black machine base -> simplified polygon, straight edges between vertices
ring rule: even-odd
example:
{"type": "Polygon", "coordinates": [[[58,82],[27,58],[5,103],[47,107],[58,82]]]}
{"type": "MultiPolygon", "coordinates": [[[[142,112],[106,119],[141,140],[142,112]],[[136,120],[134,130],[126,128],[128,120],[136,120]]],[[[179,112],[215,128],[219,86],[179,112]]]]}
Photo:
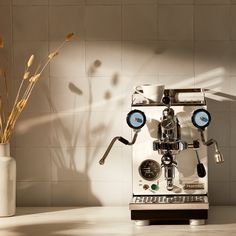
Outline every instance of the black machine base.
{"type": "Polygon", "coordinates": [[[202,209],[198,210],[131,210],[131,220],[141,220],[160,221],[185,221],[193,219],[199,220],[204,219],[206,220],[208,217],[208,210],[202,209]]]}

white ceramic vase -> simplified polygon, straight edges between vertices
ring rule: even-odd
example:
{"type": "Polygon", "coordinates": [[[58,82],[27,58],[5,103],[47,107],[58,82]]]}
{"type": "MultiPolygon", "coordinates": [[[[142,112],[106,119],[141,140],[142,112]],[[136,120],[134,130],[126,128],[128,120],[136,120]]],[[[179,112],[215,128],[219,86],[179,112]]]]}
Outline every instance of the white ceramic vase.
{"type": "Polygon", "coordinates": [[[2,217],[11,216],[15,214],[16,204],[16,163],[15,159],[10,156],[10,145],[8,144],[0,144],[0,217],[2,217]]]}

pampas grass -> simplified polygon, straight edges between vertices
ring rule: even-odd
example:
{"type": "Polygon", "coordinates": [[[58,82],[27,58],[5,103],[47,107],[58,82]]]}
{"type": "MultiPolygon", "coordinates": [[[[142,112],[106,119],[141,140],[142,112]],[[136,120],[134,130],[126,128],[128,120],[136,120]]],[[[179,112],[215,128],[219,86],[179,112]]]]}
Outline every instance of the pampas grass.
{"type": "MultiPolygon", "coordinates": [[[[0,143],[8,143],[13,132],[16,122],[20,115],[27,105],[32,92],[37,82],[40,81],[43,72],[47,66],[51,61],[53,59],[59,54],[59,50],[63,47],[65,43],[71,41],[74,35],[73,33],[69,33],[64,40],[60,45],[55,51],[50,53],[45,60],[40,63],[33,74],[30,70],[33,64],[35,56],[33,55],[30,56],[26,64],[25,70],[20,84],[17,92],[15,100],[12,107],[9,113],[9,93],[6,74],[5,70],[0,68],[0,83],[3,79],[4,86],[0,86],[4,88],[3,91],[0,91],[0,143]]],[[[4,41],[0,36],[0,48],[4,48],[4,41]]]]}

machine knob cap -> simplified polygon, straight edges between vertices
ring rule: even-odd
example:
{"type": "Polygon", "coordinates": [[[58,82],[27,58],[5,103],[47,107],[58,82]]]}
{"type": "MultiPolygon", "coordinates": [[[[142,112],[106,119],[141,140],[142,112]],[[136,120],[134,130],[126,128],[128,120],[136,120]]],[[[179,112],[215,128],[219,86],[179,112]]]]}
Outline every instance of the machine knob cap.
{"type": "Polygon", "coordinates": [[[162,98],[162,102],[167,105],[170,103],[170,98],[167,96],[165,96],[162,98]]]}
{"type": "Polygon", "coordinates": [[[172,155],[170,154],[165,154],[163,155],[161,160],[164,165],[170,165],[173,161],[172,155]]]}

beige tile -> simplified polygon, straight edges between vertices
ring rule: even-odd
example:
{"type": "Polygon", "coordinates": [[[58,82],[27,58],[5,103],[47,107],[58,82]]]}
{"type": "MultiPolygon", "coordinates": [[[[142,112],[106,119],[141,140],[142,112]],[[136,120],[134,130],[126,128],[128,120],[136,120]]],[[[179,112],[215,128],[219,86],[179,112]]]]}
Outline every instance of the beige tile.
{"type": "Polygon", "coordinates": [[[144,4],[153,4],[157,3],[157,0],[123,0],[123,4],[127,5],[131,5],[144,4]]]}
{"type": "MultiPolygon", "coordinates": [[[[123,131],[122,131],[124,120],[122,120],[122,113],[119,111],[106,111],[108,112],[100,111],[92,111],[90,115],[90,117],[88,117],[89,121],[86,125],[87,133],[87,146],[94,147],[98,147],[103,146],[107,147],[115,136],[120,136],[123,131]]],[[[124,146],[120,142],[116,142],[114,146],[124,146]]]]}
{"type": "Polygon", "coordinates": [[[48,9],[50,9],[49,14],[50,19],[49,20],[49,28],[50,40],[57,41],[63,40],[68,33],[72,32],[75,34],[74,38],[79,38],[80,40],[84,39],[84,10],[85,10],[83,6],[52,6],[48,9]]]}
{"type": "Polygon", "coordinates": [[[175,76],[184,75],[188,75],[193,74],[193,46],[192,42],[163,42],[159,41],[158,44],[157,56],[159,61],[158,72],[159,75],[177,75],[175,76]]]}
{"type": "Polygon", "coordinates": [[[51,179],[51,171],[50,164],[51,166],[50,155],[50,150],[47,148],[34,148],[29,147],[25,148],[16,148],[15,152],[15,156],[17,164],[17,180],[20,181],[50,181],[51,179]]]}
{"type": "Polygon", "coordinates": [[[210,183],[209,184],[209,199],[210,205],[228,205],[230,204],[229,200],[230,198],[229,193],[230,189],[229,182],[212,182],[210,183]]]}
{"type": "Polygon", "coordinates": [[[158,38],[162,40],[192,40],[193,38],[193,6],[160,6],[158,10],[158,27],[159,31],[158,34],[158,38]]]}
{"type": "Polygon", "coordinates": [[[50,145],[50,141],[51,123],[50,125],[51,118],[50,113],[38,113],[31,114],[23,113],[18,121],[15,131],[16,139],[16,146],[19,147],[49,147],[50,145]]]}
{"type": "Polygon", "coordinates": [[[132,76],[134,77],[143,75],[147,76],[156,75],[158,74],[158,61],[157,46],[155,42],[125,42],[123,46],[122,58],[123,68],[123,73],[126,75],[132,76]]]}
{"type": "Polygon", "coordinates": [[[224,74],[223,70],[219,69],[214,69],[216,70],[211,70],[208,72],[201,74],[197,75],[195,79],[195,86],[197,87],[201,87],[207,89],[206,94],[208,98],[213,99],[217,101],[221,101],[228,100],[227,94],[230,92],[230,77],[225,75],[224,74]]]}
{"type": "Polygon", "coordinates": [[[235,168],[236,163],[235,154],[236,149],[235,147],[231,147],[230,150],[230,156],[228,157],[228,161],[225,157],[226,161],[230,162],[229,163],[230,167],[229,173],[230,171],[230,181],[234,181],[235,183],[236,179],[236,175],[235,168]]]}
{"type": "Polygon", "coordinates": [[[230,4],[231,2],[231,0],[195,0],[195,4],[198,5],[219,5],[217,4],[221,5],[221,4],[225,5],[226,4],[230,4]]]}
{"type": "Polygon", "coordinates": [[[131,202],[133,194],[132,196],[132,182],[130,182],[129,180],[123,183],[123,192],[124,192],[122,200],[122,205],[125,206],[129,205],[130,201],[131,202]]]}
{"type": "Polygon", "coordinates": [[[48,0],[13,0],[13,5],[48,5],[48,0]]]}
{"type": "Polygon", "coordinates": [[[0,11],[0,34],[4,41],[10,43],[11,39],[11,29],[12,23],[11,19],[10,6],[6,6],[1,6],[0,11]]]}
{"type": "Polygon", "coordinates": [[[230,113],[230,146],[232,147],[236,147],[236,138],[235,140],[236,134],[236,122],[235,124],[236,116],[236,111],[235,113],[234,111],[230,113]]]}
{"type": "MultiPolygon", "coordinates": [[[[54,147],[93,147],[108,146],[113,137],[121,135],[124,133],[123,126],[126,122],[125,119],[122,119],[122,111],[90,111],[92,112],[87,112],[69,113],[65,112],[61,113],[55,113],[51,114],[52,123],[50,131],[48,135],[50,140],[50,145],[54,147]]],[[[120,142],[116,142],[115,146],[124,146],[120,142]]]]}
{"type": "Polygon", "coordinates": [[[12,73],[13,73],[11,69],[12,55],[12,50],[10,42],[6,41],[5,40],[3,37],[4,43],[4,48],[1,48],[0,51],[0,68],[4,71],[6,72],[7,78],[12,78],[12,73]]]}
{"type": "Polygon", "coordinates": [[[231,89],[230,86],[230,77],[226,76],[220,75],[221,71],[219,70],[213,70],[213,71],[199,75],[195,78],[195,86],[198,87],[203,88],[207,90],[205,93],[207,104],[209,111],[220,112],[229,112],[230,108],[230,104],[231,98],[229,94],[231,89]]]}
{"type": "Polygon", "coordinates": [[[103,156],[105,152],[107,147],[99,147],[91,149],[88,150],[90,154],[90,158],[86,157],[86,160],[88,160],[88,171],[87,169],[88,176],[91,181],[107,181],[109,178],[109,181],[113,182],[114,181],[123,181],[124,176],[127,176],[127,173],[124,172],[124,168],[127,160],[126,159],[125,155],[124,146],[122,147],[113,147],[113,148],[109,154],[106,161],[104,165],[99,165],[99,161],[103,156]]]}
{"type": "Polygon", "coordinates": [[[165,85],[165,88],[171,89],[184,88],[193,88],[194,86],[194,77],[193,75],[175,76],[176,75],[170,76],[166,75],[162,75],[160,76],[159,77],[159,83],[165,85]]]}
{"type": "Polygon", "coordinates": [[[88,177],[87,168],[90,168],[89,165],[87,158],[88,149],[87,147],[73,148],[75,147],[67,148],[63,148],[65,147],[61,148],[52,148],[51,151],[51,159],[52,163],[51,164],[52,180],[55,181],[84,181],[88,180],[88,177]]]}
{"type": "Polygon", "coordinates": [[[17,182],[17,206],[26,207],[32,206],[36,207],[36,206],[40,207],[45,206],[50,206],[51,202],[51,186],[50,182],[17,182]]]}
{"type": "Polygon", "coordinates": [[[228,40],[229,38],[229,6],[196,6],[195,9],[195,36],[197,40],[228,40]]]}
{"type": "Polygon", "coordinates": [[[207,77],[204,79],[208,80],[211,78],[216,80],[217,82],[216,78],[221,78],[230,73],[229,71],[230,53],[231,46],[230,43],[226,42],[198,42],[197,41],[195,51],[196,49],[195,60],[195,69],[196,75],[202,79],[205,77],[207,77]]]}
{"type": "Polygon", "coordinates": [[[81,5],[85,4],[85,0],[49,0],[49,5],[66,5],[64,6],[73,5],[81,5]]]}
{"type": "Polygon", "coordinates": [[[155,40],[157,37],[157,10],[155,6],[151,5],[126,5],[124,6],[123,15],[123,39],[128,40],[155,40]]]}
{"type": "Polygon", "coordinates": [[[92,102],[91,107],[93,111],[100,111],[107,112],[114,111],[114,112],[118,111],[122,111],[124,108],[124,104],[126,96],[125,92],[125,88],[126,84],[124,80],[118,76],[120,75],[118,74],[114,74],[111,78],[109,77],[96,77],[90,78],[92,91],[91,89],[92,102]]]}
{"type": "Polygon", "coordinates": [[[230,90],[229,94],[230,104],[230,110],[235,112],[236,110],[236,78],[235,76],[231,76],[230,78],[229,76],[230,82],[230,90]]]}
{"type": "MultiPolygon", "coordinates": [[[[31,73],[33,73],[34,74],[37,68],[42,62],[44,63],[46,62],[45,58],[47,57],[48,53],[48,44],[49,43],[40,41],[26,42],[17,42],[17,40],[14,44],[14,52],[13,65],[14,75],[15,79],[20,80],[22,79],[27,62],[32,54],[35,56],[33,63],[30,69],[31,73]]],[[[47,68],[44,73],[44,75],[48,75],[48,73],[47,68]]]]}
{"type": "Polygon", "coordinates": [[[121,42],[114,42],[88,41],[90,42],[86,42],[86,69],[89,76],[111,76],[115,74],[117,74],[121,72],[121,42]]]}
{"type": "Polygon", "coordinates": [[[88,203],[89,205],[98,206],[121,206],[122,204],[122,199],[123,191],[122,193],[123,187],[123,183],[119,182],[98,181],[92,181],[90,186],[92,194],[88,195],[88,203]]]}
{"type": "Polygon", "coordinates": [[[223,146],[225,147],[229,146],[230,134],[230,129],[231,131],[232,127],[230,127],[230,117],[225,115],[225,113],[216,112],[211,111],[211,114],[212,118],[210,126],[208,128],[208,139],[212,138],[217,140],[219,145],[219,146],[223,146]]]}
{"type": "Polygon", "coordinates": [[[48,38],[48,7],[46,6],[16,6],[14,7],[13,8],[13,39],[16,40],[36,40],[38,41],[43,40],[47,40],[48,38]]]}
{"type": "Polygon", "coordinates": [[[89,122],[88,117],[89,117],[87,112],[70,113],[64,112],[62,113],[53,113],[52,116],[52,124],[50,136],[50,142],[51,146],[56,147],[85,147],[90,145],[88,138],[89,136],[89,130],[88,126],[89,122]]]}
{"type": "Polygon", "coordinates": [[[236,203],[236,197],[235,199],[236,193],[236,182],[234,181],[235,182],[230,182],[230,203],[231,205],[235,205],[236,203]]]}
{"type": "MultiPolygon", "coordinates": [[[[133,156],[132,150],[133,152],[132,146],[128,146],[124,145],[120,148],[122,148],[123,156],[122,176],[121,180],[123,181],[123,185],[124,191],[128,192],[132,191],[132,170],[132,160],[133,156]],[[129,189],[126,188],[130,187],[129,188],[129,189]]],[[[127,129],[125,130],[129,131],[129,135],[126,135],[122,136],[129,140],[131,140],[131,133],[132,131],[129,127],[128,129],[128,125],[127,124],[127,129]]],[[[128,195],[129,197],[132,195],[128,195]]],[[[120,159],[122,159],[121,156],[120,159]]]]}
{"type": "Polygon", "coordinates": [[[209,178],[209,182],[229,182],[230,180],[230,175],[231,167],[230,169],[231,164],[230,157],[230,148],[220,147],[220,152],[223,154],[225,161],[223,164],[217,164],[215,161],[214,156],[215,152],[214,147],[209,147],[208,150],[208,165],[209,171],[208,169],[209,178]]]}
{"type": "Polygon", "coordinates": [[[11,1],[7,0],[0,0],[0,5],[10,5],[11,3],[11,1]]]}
{"type": "MultiPolygon", "coordinates": [[[[84,42],[82,41],[75,40],[71,42],[65,45],[65,46],[61,51],[59,56],[58,56],[51,62],[50,67],[50,76],[63,77],[73,77],[84,76],[85,74],[85,49],[84,42]]],[[[60,44],[60,42],[54,42],[50,43],[50,51],[54,51],[60,44]]]]}
{"type": "Polygon", "coordinates": [[[232,75],[236,75],[236,42],[234,41],[230,41],[230,51],[229,66],[229,74],[232,75]]]}
{"type": "Polygon", "coordinates": [[[121,6],[87,6],[86,9],[85,19],[86,31],[86,39],[91,40],[120,40],[121,38],[121,6]]]}
{"type": "MultiPolygon", "coordinates": [[[[208,96],[208,94],[206,94],[206,98],[207,106],[209,111],[228,113],[230,110],[230,102],[231,104],[228,94],[225,93],[220,91],[218,91],[213,93],[208,96]]],[[[204,88],[203,85],[202,88],[204,88]]],[[[199,85],[198,87],[200,87],[199,85]]]]}
{"type": "Polygon", "coordinates": [[[12,70],[10,68],[12,60],[11,58],[12,54],[11,35],[11,27],[12,25],[10,13],[10,6],[6,5],[2,5],[0,8],[0,35],[3,40],[4,44],[4,48],[1,48],[0,51],[0,66],[1,70],[4,70],[7,74],[7,78],[10,78],[12,74],[12,70]]]}
{"type": "Polygon", "coordinates": [[[180,4],[180,5],[183,4],[193,4],[194,2],[194,0],[157,0],[158,3],[164,5],[168,5],[177,4],[175,5],[180,4]]]}
{"type": "Polygon", "coordinates": [[[70,112],[83,111],[88,110],[89,96],[89,83],[88,78],[84,77],[77,76],[75,77],[51,77],[50,80],[51,107],[54,112],[70,112]]]}
{"type": "Polygon", "coordinates": [[[53,182],[52,185],[52,206],[82,206],[87,205],[88,199],[88,194],[90,194],[89,186],[87,182],[82,181],[78,181],[72,182],[67,181],[65,182],[53,182]]]}
{"type": "Polygon", "coordinates": [[[122,2],[122,0],[85,0],[87,5],[120,5],[122,2]]]}

